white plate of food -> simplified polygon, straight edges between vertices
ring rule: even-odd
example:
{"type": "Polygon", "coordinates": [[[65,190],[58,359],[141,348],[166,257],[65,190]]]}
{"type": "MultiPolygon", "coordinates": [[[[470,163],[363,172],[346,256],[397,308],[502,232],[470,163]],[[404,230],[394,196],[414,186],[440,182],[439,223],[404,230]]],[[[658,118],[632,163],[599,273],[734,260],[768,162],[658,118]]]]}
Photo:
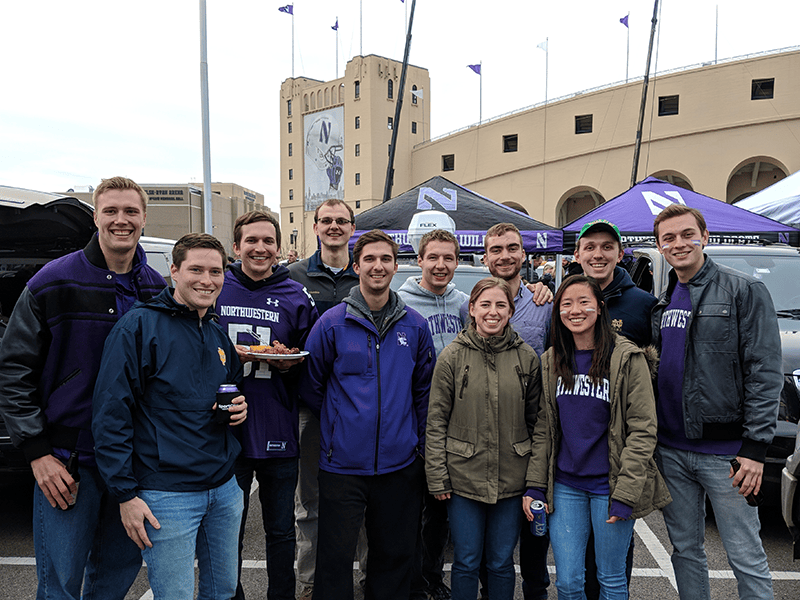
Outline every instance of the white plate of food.
{"type": "Polygon", "coordinates": [[[267,345],[249,346],[249,351],[245,354],[256,358],[280,360],[289,360],[301,358],[308,355],[309,351],[301,350],[297,348],[288,348],[279,342],[273,342],[273,345],[267,345]]]}

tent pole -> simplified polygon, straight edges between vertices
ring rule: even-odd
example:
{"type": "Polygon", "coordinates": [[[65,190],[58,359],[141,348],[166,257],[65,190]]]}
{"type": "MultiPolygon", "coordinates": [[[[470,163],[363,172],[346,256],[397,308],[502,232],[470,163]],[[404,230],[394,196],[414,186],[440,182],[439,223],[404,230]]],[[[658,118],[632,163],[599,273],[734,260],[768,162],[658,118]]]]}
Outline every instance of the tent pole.
{"type": "Polygon", "coordinates": [[[636,135],[632,172],[630,188],[637,184],[638,168],[641,146],[644,116],[649,80],[650,67],[657,21],[658,5],[658,0],[655,0],[648,53],[646,64],[646,70],[644,76],[638,124],[636,135]]]}
{"type": "Polygon", "coordinates": [[[383,202],[389,201],[391,194],[391,190],[393,183],[393,177],[394,171],[393,166],[395,155],[398,130],[403,100],[405,83],[412,37],[411,33],[413,22],[416,0],[413,0],[408,24],[405,49],[394,119],[393,121],[392,134],[386,176],[383,202]]]}

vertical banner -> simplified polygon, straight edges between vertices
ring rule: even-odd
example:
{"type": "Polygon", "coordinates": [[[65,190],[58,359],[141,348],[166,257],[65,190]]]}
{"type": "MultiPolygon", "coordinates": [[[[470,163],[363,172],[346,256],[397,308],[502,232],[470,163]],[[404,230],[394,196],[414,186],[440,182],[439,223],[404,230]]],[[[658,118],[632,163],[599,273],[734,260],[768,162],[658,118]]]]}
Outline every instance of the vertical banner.
{"type": "Polygon", "coordinates": [[[304,158],[304,195],[305,211],[312,211],[324,201],[331,198],[344,200],[343,165],[343,108],[342,106],[304,116],[304,137],[305,141],[304,158]]]}

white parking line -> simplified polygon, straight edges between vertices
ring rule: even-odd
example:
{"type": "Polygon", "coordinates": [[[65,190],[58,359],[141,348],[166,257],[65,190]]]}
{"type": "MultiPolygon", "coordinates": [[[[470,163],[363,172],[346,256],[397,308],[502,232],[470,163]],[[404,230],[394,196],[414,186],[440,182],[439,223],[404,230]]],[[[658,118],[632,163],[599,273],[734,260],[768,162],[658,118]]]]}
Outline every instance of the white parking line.
{"type": "Polygon", "coordinates": [[[637,519],[635,523],[634,529],[636,533],[642,540],[650,553],[656,561],[659,566],[663,576],[668,578],[673,588],[677,591],[677,585],[669,554],[656,536],[643,519],[637,519]]]}

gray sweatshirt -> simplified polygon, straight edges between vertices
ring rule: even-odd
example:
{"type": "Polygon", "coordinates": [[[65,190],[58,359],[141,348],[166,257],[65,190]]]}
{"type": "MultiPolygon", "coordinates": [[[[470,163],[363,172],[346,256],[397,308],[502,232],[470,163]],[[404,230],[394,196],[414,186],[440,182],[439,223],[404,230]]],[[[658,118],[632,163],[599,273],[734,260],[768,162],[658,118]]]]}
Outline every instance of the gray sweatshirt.
{"type": "Polygon", "coordinates": [[[438,295],[420,286],[420,277],[410,276],[397,292],[406,304],[421,314],[427,321],[434,344],[437,357],[445,347],[452,342],[468,322],[463,321],[460,312],[461,305],[469,299],[468,295],[456,289],[455,283],[449,283],[444,294],[438,295]]]}

